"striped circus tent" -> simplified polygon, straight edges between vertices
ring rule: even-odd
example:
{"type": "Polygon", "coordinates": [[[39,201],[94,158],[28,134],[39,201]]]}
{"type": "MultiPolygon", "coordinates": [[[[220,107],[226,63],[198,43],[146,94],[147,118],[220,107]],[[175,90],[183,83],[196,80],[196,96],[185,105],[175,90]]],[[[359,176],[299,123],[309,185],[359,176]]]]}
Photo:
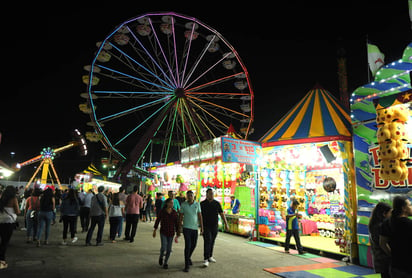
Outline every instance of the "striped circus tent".
{"type": "Polygon", "coordinates": [[[305,97],[298,103],[284,116],[262,137],[258,141],[262,143],[262,147],[266,147],[280,145],[296,144],[337,140],[351,141],[352,131],[350,117],[343,107],[333,95],[318,85],[307,93],[305,97]]]}

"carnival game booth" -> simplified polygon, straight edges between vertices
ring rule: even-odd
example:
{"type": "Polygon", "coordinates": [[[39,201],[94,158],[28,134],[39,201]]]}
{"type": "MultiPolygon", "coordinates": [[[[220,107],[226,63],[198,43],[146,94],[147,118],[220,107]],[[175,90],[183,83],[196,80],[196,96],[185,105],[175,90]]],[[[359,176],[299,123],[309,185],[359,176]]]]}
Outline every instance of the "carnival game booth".
{"type": "Polygon", "coordinates": [[[160,192],[167,196],[168,191],[174,191],[178,194],[181,192],[185,193],[187,190],[191,190],[197,195],[198,173],[198,169],[192,166],[190,167],[183,167],[180,162],[175,162],[173,163],[167,163],[169,164],[150,168],[150,172],[154,174],[154,178],[152,179],[147,178],[146,180],[148,191],[152,193],[155,192],[160,192]]]}
{"type": "Polygon", "coordinates": [[[228,136],[224,136],[210,140],[182,149],[181,154],[181,162],[184,167],[197,169],[198,173],[197,201],[205,200],[207,188],[213,188],[215,192],[215,199],[221,203],[230,227],[228,232],[245,236],[249,236],[252,231],[255,227],[255,221],[256,209],[255,205],[257,178],[257,164],[262,150],[259,143],[233,138],[228,136]],[[233,214],[230,208],[232,195],[241,202],[240,212],[237,214],[233,214]]]}
{"type": "Polygon", "coordinates": [[[411,86],[412,54],[412,44],[409,44],[404,51],[402,58],[383,66],[376,74],[374,81],[358,88],[353,93],[351,99],[351,114],[353,129],[353,138],[358,207],[357,239],[359,247],[359,257],[361,265],[372,266],[372,256],[370,247],[368,226],[371,213],[376,204],[381,201],[391,203],[393,196],[397,194],[410,194],[412,189],[411,142],[412,124],[411,111],[412,93],[411,86]]]}
{"type": "Polygon", "coordinates": [[[260,166],[260,187],[259,234],[261,238],[283,242],[285,238],[285,217],[286,211],[292,199],[297,199],[300,204],[298,210],[302,217],[300,221],[302,246],[347,256],[351,253],[351,243],[354,232],[355,215],[351,201],[355,196],[351,164],[352,159],[351,128],[349,115],[333,96],[323,88],[317,86],[308,92],[304,98],[297,104],[260,139],[263,152],[263,162],[260,166]]]}

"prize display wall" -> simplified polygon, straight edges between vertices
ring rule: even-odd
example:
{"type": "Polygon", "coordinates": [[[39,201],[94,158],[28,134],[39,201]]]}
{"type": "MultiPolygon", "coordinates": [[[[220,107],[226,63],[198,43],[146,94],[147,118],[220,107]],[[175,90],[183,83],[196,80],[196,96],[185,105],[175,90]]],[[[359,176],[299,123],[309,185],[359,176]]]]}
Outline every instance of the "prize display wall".
{"type": "Polygon", "coordinates": [[[265,162],[260,172],[260,179],[259,228],[259,235],[264,238],[282,241],[286,233],[286,211],[294,199],[299,201],[298,212],[301,216],[299,223],[301,236],[301,240],[305,241],[304,236],[311,236],[310,242],[315,244],[317,248],[344,254],[348,253],[348,244],[345,234],[345,193],[345,179],[341,152],[337,141],[311,143],[263,148],[263,158],[265,162]]]}

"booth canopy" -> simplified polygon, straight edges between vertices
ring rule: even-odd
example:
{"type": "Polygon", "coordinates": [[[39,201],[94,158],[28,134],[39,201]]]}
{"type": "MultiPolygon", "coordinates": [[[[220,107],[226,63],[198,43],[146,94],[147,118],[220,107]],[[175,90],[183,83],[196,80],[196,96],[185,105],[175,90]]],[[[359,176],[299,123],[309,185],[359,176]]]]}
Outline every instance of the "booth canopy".
{"type": "Polygon", "coordinates": [[[291,144],[295,144],[336,140],[351,140],[351,122],[348,114],[338,100],[327,91],[319,86],[315,86],[312,90],[310,90],[302,100],[297,104],[283,117],[259,140],[262,144],[262,147],[291,144]]]}

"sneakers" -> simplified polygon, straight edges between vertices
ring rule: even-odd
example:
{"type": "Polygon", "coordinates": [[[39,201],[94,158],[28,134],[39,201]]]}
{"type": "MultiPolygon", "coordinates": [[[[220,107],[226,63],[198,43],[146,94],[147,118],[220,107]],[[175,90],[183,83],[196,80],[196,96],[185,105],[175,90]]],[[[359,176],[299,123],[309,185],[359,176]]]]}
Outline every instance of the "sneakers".
{"type": "Polygon", "coordinates": [[[78,238],[76,237],[74,237],[71,242],[72,243],[73,243],[77,242],[78,238]]]}
{"type": "Polygon", "coordinates": [[[211,256],[208,260],[209,262],[216,263],[216,260],[212,257],[211,256]]]}
{"type": "Polygon", "coordinates": [[[208,267],[209,265],[209,261],[207,260],[205,260],[203,264],[204,267],[208,267]]]}
{"type": "Polygon", "coordinates": [[[67,245],[67,243],[64,239],[61,244],[62,245],[67,245]]]}

